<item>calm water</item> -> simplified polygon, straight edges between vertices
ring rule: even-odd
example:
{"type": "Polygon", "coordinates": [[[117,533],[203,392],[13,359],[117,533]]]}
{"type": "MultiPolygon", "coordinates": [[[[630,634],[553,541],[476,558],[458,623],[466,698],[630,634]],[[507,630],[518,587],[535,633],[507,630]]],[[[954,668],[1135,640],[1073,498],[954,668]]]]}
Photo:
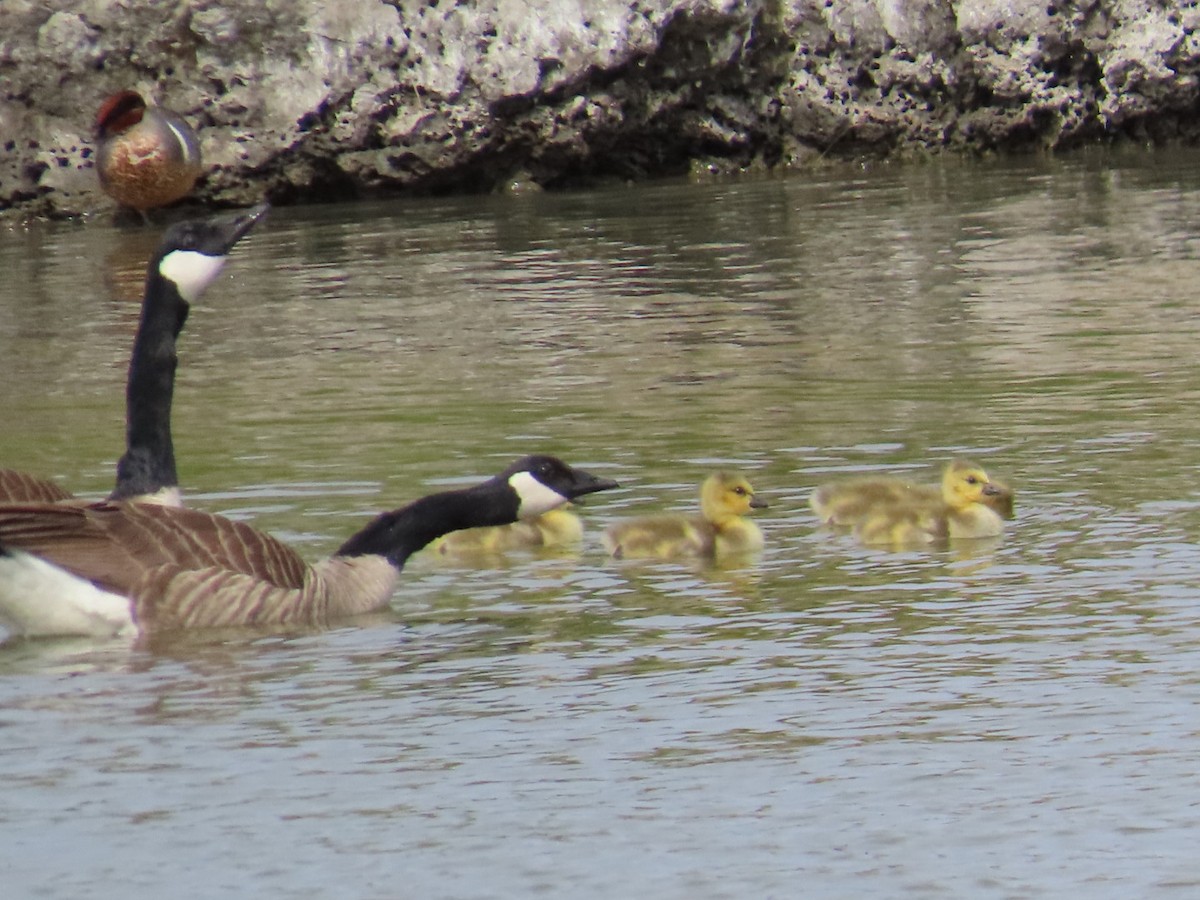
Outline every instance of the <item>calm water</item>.
{"type": "MultiPolygon", "coordinates": [[[[653,185],[576,194],[277,210],[193,313],[183,339],[175,424],[181,474],[193,504],[259,522],[314,557],[332,550],[374,510],[492,473],[519,454],[543,449],[620,479],[624,487],[587,504],[588,541],[577,555],[514,554],[490,570],[415,559],[389,613],[311,633],[184,635],[147,645],[14,641],[0,646],[0,879],[5,897],[655,897],[1193,897],[1200,888],[1200,716],[1200,491],[1198,487],[1200,155],[915,166],[719,185],[653,185]],[[881,469],[928,480],[954,454],[975,456],[1018,488],[1018,519],[995,545],[920,553],[883,553],[818,530],[805,502],[810,488],[833,475],[881,469]],[[643,511],[693,508],[697,483],[717,464],[743,467],[770,501],[763,558],[729,569],[609,561],[595,536],[607,520],[643,511]]],[[[81,494],[103,495],[120,445],[123,378],[145,257],[157,233],[94,223],[0,233],[0,462],[58,477],[81,494]]]]}

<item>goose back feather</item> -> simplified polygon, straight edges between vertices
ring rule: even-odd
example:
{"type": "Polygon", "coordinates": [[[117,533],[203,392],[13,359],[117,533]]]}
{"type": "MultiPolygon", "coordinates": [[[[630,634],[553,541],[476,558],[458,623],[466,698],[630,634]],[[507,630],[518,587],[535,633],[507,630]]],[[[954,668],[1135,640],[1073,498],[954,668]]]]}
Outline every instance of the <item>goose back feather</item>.
{"type": "Polygon", "coordinates": [[[0,503],[53,503],[74,500],[74,495],[55,482],[18,470],[5,468],[0,470],[0,503]]]}

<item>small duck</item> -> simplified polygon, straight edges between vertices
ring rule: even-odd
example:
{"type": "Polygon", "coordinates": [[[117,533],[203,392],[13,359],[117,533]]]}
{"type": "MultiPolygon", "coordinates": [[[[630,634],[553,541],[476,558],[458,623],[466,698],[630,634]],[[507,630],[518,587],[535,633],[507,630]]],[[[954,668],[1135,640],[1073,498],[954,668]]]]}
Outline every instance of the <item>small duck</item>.
{"type": "MultiPolygon", "coordinates": [[[[899,503],[927,503],[935,506],[942,501],[942,486],[917,484],[903,479],[887,476],[862,476],[825,484],[817,488],[810,497],[810,506],[825,525],[854,527],[880,505],[899,503]]],[[[980,500],[1003,518],[1010,520],[1014,518],[1015,497],[1013,489],[1005,482],[992,477],[991,484],[995,492],[984,495],[980,500]]]]}
{"type": "Polygon", "coordinates": [[[603,538],[606,549],[616,558],[714,557],[759,551],[764,546],[763,534],[757,525],[744,517],[752,510],[769,507],[767,501],[755,495],[754,488],[744,476],[734,473],[718,472],[708,476],[701,487],[701,516],[665,515],[641,517],[615,523],[609,526],[603,538]]]}
{"type": "Polygon", "coordinates": [[[488,526],[451,532],[430,544],[430,550],[445,556],[466,556],[496,554],[522,549],[549,548],[561,548],[581,543],[584,528],[579,517],[568,509],[560,508],[546,512],[535,518],[497,526],[488,526]]]}
{"type": "Polygon", "coordinates": [[[877,504],[861,517],[855,529],[857,538],[865,544],[919,545],[946,539],[973,539],[999,536],[1004,528],[1001,514],[987,501],[998,496],[999,492],[981,467],[967,460],[957,459],[948,464],[943,475],[940,500],[931,503],[921,492],[902,493],[895,499],[877,504]]]}
{"type": "Polygon", "coordinates": [[[99,109],[95,125],[98,144],[96,166],[101,186],[117,203],[141,213],[176,202],[189,194],[202,171],[201,151],[195,132],[179,115],[165,108],[148,105],[136,91],[123,91],[108,98],[99,109]]]}

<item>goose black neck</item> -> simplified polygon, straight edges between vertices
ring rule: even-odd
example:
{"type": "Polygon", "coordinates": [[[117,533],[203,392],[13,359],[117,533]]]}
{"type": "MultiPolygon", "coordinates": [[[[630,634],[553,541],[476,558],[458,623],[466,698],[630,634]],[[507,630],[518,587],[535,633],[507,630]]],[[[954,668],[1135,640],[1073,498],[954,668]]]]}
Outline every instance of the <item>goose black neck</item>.
{"type": "Polygon", "coordinates": [[[118,499],[155,493],[165,487],[175,487],[178,483],[170,421],[177,361],[176,340],[187,318],[189,307],[172,282],[157,272],[157,265],[153,263],[147,276],[144,302],[130,360],[126,392],[126,426],[127,450],[118,463],[116,486],[111,497],[118,499]]]}
{"type": "Polygon", "coordinates": [[[520,503],[514,491],[503,480],[493,479],[474,487],[428,495],[394,511],[383,513],[344,543],[336,555],[345,556],[378,555],[386,558],[398,569],[402,569],[407,558],[437,538],[452,531],[476,527],[507,524],[516,521],[520,503]]]}

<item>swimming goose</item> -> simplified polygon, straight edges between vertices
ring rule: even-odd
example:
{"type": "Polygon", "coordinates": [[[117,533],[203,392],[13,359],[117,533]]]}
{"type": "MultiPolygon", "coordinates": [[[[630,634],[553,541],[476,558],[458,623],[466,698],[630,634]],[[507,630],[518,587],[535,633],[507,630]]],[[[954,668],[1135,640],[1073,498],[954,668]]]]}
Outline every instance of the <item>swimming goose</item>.
{"type": "Polygon", "coordinates": [[[246,524],[196,510],[113,500],[90,505],[53,504],[0,506],[0,622],[12,633],[30,636],[61,635],[126,636],[177,628],[310,625],[387,606],[407,557],[441,535],[457,529],[506,523],[544,513],[584,494],[616,487],[616,483],[574,468],[551,456],[528,456],[516,462],[495,477],[471,487],[432,494],[377,517],[346,541],[334,555],[309,566],[289,546],[246,524]]]}
{"type": "Polygon", "coordinates": [[[902,496],[892,501],[878,504],[862,517],[856,527],[856,536],[865,544],[917,545],[945,539],[969,539],[995,537],[1002,533],[1003,523],[999,513],[986,502],[997,495],[998,491],[981,467],[967,460],[957,459],[946,466],[942,481],[942,495],[938,502],[932,503],[920,496],[902,496]]]}
{"type": "MultiPolygon", "coordinates": [[[[118,462],[116,483],[110,499],[133,499],[179,505],[180,500],[170,421],[177,358],[176,343],[191,306],[215,280],[235,244],[267,214],[267,203],[236,213],[177,223],[168,228],[148,264],[140,318],[131,353],[126,388],[126,451],[118,462]]],[[[35,503],[73,500],[73,495],[55,483],[13,469],[0,469],[0,503],[35,503]]]]}
{"type": "Polygon", "coordinates": [[[610,525],[604,535],[604,545],[615,558],[711,557],[759,551],[763,545],[763,534],[756,524],[743,517],[753,509],[767,508],[767,502],[756,495],[749,481],[738,473],[717,472],[707,477],[701,488],[701,516],[660,515],[635,518],[610,525]]]}
{"type": "Polygon", "coordinates": [[[441,537],[429,545],[429,551],[448,556],[471,556],[503,553],[518,549],[559,548],[581,543],[584,526],[578,516],[568,509],[552,509],[537,517],[504,525],[466,529],[452,532],[441,537]]]}
{"type": "Polygon", "coordinates": [[[107,98],[98,111],[95,124],[97,141],[96,168],[102,189],[121,205],[142,212],[174,203],[189,194],[202,171],[201,151],[195,132],[177,113],[161,107],[149,106],[137,91],[124,91],[107,98]]]}
{"type": "MultiPolygon", "coordinates": [[[[935,507],[942,502],[942,486],[917,484],[903,479],[887,476],[861,476],[824,484],[817,488],[810,497],[810,505],[823,524],[848,527],[856,526],[878,506],[897,503],[925,503],[935,507]]],[[[981,501],[1006,520],[1014,518],[1014,493],[1010,486],[993,477],[990,481],[995,492],[982,495],[981,501]]]]}

